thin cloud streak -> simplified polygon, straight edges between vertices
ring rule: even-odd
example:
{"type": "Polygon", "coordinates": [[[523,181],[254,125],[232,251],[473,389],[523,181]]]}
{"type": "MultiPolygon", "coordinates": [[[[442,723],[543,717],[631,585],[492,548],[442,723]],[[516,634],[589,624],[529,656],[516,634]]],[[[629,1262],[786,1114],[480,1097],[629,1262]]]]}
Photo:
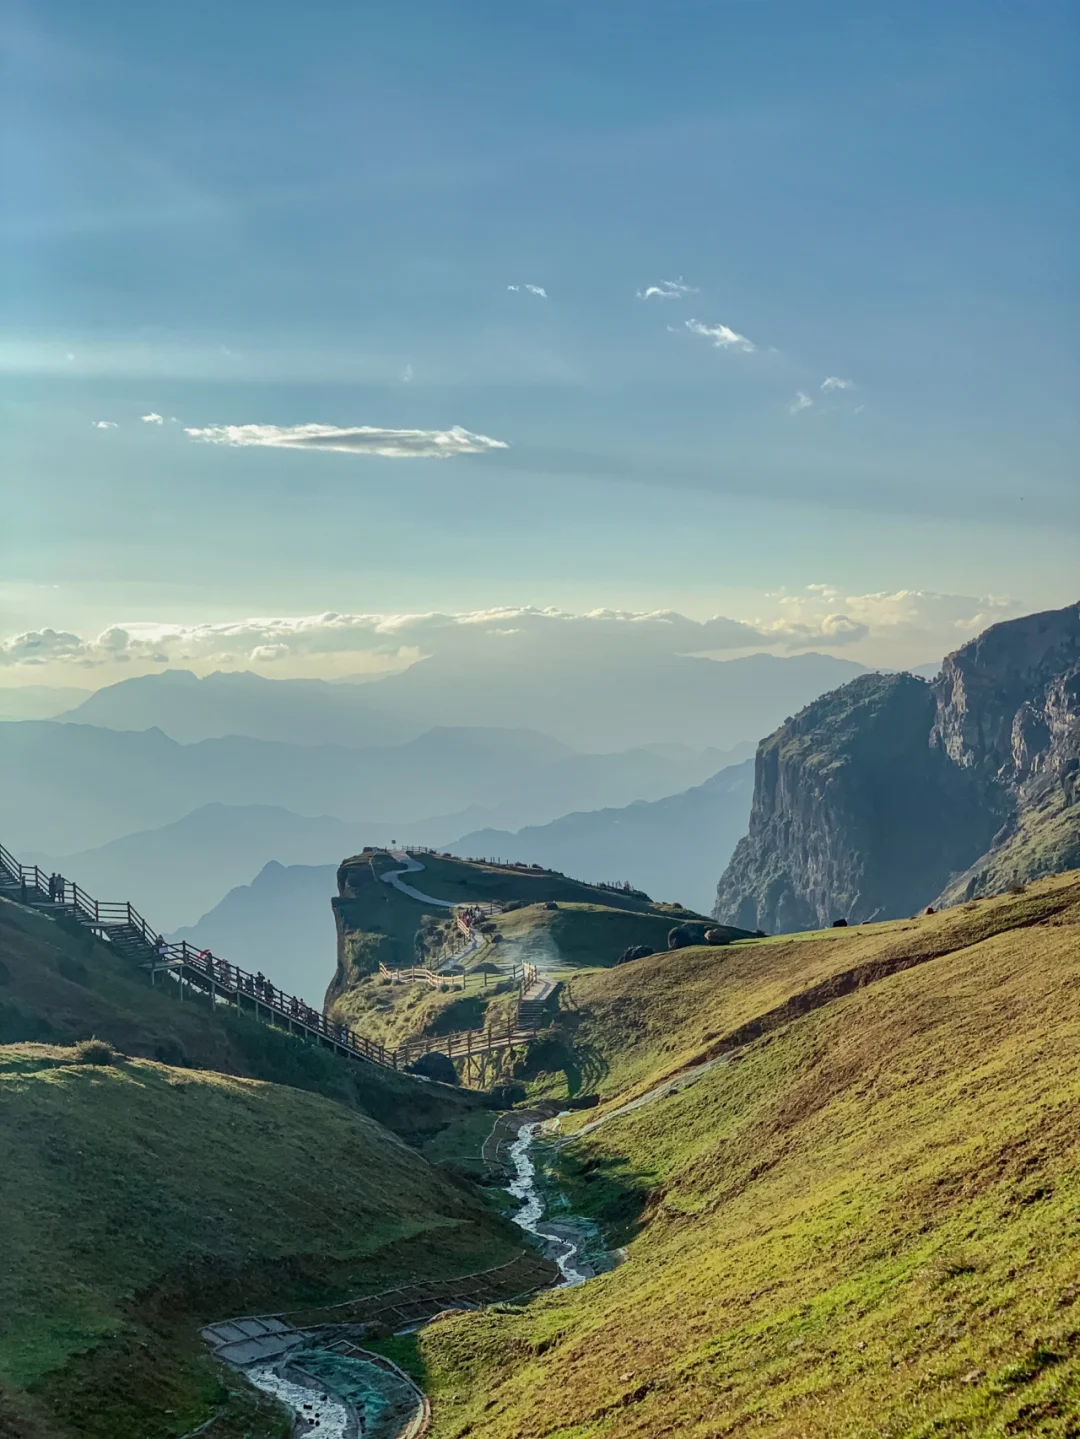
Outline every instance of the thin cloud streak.
{"type": "Polygon", "coordinates": [[[738,350],[749,353],[757,349],[754,343],[725,324],[710,325],[696,319],[688,319],[685,323],[685,328],[694,335],[710,339],[716,348],[738,350]]]}
{"type": "Polygon", "coordinates": [[[679,300],[691,294],[699,293],[698,288],[687,284],[680,278],[676,280],[665,280],[637,292],[637,297],[644,300],[652,298],[679,300]]]}
{"type": "Polygon", "coordinates": [[[185,433],[195,441],[234,447],[264,447],[316,451],[321,450],[389,458],[446,458],[509,448],[508,442],[471,432],[458,425],[446,430],[388,429],[370,426],[342,427],[318,424],[309,424],[287,427],[263,424],[217,425],[202,428],[185,428],[185,433]]]}

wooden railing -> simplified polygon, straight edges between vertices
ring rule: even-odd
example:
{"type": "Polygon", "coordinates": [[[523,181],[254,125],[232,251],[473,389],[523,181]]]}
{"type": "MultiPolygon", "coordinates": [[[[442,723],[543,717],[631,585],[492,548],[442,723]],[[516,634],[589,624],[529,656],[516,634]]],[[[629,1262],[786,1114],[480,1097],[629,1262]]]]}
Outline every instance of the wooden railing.
{"type": "Polygon", "coordinates": [[[446,986],[464,989],[466,977],[463,973],[457,974],[446,974],[433,971],[427,968],[416,966],[400,969],[391,969],[380,961],[379,970],[381,977],[388,979],[395,983],[414,981],[427,983],[430,987],[439,988],[446,986]]]}
{"type": "MultiPolygon", "coordinates": [[[[528,1042],[536,1036],[535,1028],[522,1027],[515,1016],[506,1026],[457,1032],[443,1036],[421,1036],[392,1051],[347,1026],[330,1020],[300,997],[286,993],[261,973],[252,973],[186,941],[172,943],[154,929],[128,901],[98,901],[70,879],[61,880],[59,889],[49,890],[55,879],[36,866],[23,865],[0,843],[0,875],[19,890],[22,902],[50,906],[52,910],[67,914],[121,948],[126,938],[141,950],[152,982],[160,972],[169,974],[179,982],[181,999],[185,983],[209,995],[213,1004],[219,997],[254,1012],[256,1018],[276,1019],[293,1032],[299,1030],[351,1058],[362,1059],[390,1068],[401,1068],[425,1053],[442,1052],[452,1059],[470,1057],[528,1042]]],[[[419,967],[394,972],[380,963],[380,973],[393,979],[423,977],[428,984],[459,981],[463,989],[466,976],[443,976],[419,967]]],[[[522,996],[537,977],[535,965],[522,964],[519,983],[522,996]]],[[[516,965],[509,978],[519,979],[516,965]]]]}
{"type": "Polygon", "coordinates": [[[456,1031],[443,1036],[424,1035],[405,1041],[397,1051],[399,1065],[410,1063],[423,1055],[436,1052],[444,1054],[451,1059],[466,1059],[497,1050],[516,1047],[534,1040],[538,1035],[535,1027],[521,1027],[515,1016],[501,1026],[490,1026],[476,1030],[456,1031]]]}
{"type": "Polygon", "coordinates": [[[55,881],[37,866],[24,866],[0,843],[0,867],[20,892],[20,898],[32,903],[49,903],[59,912],[66,913],[112,941],[132,939],[144,950],[152,981],[158,972],[172,973],[180,984],[181,998],[185,982],[209,994],[213,1003],[219,997],[235,1002],[238,1009],[248,1003],[259,1019],[262,1011],[284,1022],[290,1030],[300,1029],[352,1057],[365,1059],[393,1069],[397,1066],[396,1054],[345,1025],[327,1020],[326,1016],[298,996],[286,993],[261,974],[253,974],[214,955],[209,949],[198,950],[186,942],[170,943],[128,902],[97,901],[73,881],[63,880],[60,888],[49,888],[55,881]]]}

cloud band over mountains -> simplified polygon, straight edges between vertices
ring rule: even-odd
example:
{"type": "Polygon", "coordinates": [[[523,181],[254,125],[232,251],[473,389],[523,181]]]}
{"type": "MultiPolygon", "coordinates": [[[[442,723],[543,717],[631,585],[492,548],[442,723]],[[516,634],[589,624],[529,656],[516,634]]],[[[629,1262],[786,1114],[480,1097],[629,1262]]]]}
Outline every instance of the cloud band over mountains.
{"type": "Polygon", "coordinates": [[[182,663],[202,668],[275,664],[280,661],[358,660],[367,655],[379,668],[402,667],[422,657],[497,666],[503,662],[541,664],[550,659],[603,660],[770,649],[792,652],[814,648],[848,647],[866,640],[913,639],[931,660],[1017,608],[1013,601],[909,591],[850,596],[826,585],[814,585],[796,593],[770,596],[774,616],[750,623],[721,616],[699,621],[670,610],[644,612],[597,610],[579,615],[552,607],[506,607],[459,613],[367,614],[328,613],[291,618],[252,618],[234,622],[176,625],[143,622],[112,626],[93,640],[69,631],[42,629],[0,640],[0,666],[70,665],[81,668],[135,664],[146,667],[182,663]]]}
{"type": "Polygon", "coordinates": [[[237,447],[267,447],[316,451],[320,450],[394,458],[447,458],[510,448],[507,442],[472,432],[458,425],[445,430],[391,429],[369,426],[342,427],[322,424],[283,426],[264,424],[216,425],[201,428],[186,428],[185,433],[195,441],[237,447]]]}

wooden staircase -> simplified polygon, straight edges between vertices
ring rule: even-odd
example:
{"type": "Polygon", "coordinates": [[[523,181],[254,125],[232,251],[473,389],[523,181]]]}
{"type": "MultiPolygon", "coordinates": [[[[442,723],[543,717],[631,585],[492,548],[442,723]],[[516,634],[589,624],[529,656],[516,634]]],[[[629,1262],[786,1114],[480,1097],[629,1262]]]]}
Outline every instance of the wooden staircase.
{"type": "Polygon", "coordinates": [[[8,849],[0,843],[0,895],[57,918],[68,917],[110,944],[117,953],[156,983],[159,977],[176,984],[181,1000],[187,987],[210,998],[213,1004],[226,1003],[255,1018],[330,1049],[346,1058],[400,1070],[425,1053],[440,1052],[452,1060],[464,1060],[466,1071],[474,1058],[524,1046],[536,1037],[537,1022],[551,983],[537,979],[535,966],[524,965],[521,981],[521,998],[515,1020],[503,1029],[481,1029],[440,1036],[421,1036],[392,1051],[343,1024],[335,1023],[297,996],[284,993],[262,974],[254,975],[205,950],[167,941],[128,901],[98,901],[74,882],[65,879],[59,891],[51,890],[49,876],[37,866],[22,865],[8,849]]]}

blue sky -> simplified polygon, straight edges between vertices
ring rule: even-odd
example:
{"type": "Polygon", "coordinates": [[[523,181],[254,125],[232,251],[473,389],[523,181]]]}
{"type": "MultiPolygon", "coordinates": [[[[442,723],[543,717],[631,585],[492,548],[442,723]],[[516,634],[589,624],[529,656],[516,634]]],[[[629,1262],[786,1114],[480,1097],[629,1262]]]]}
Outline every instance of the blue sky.
{"type": "MultiPolygon", "coordinates": [[[[249,0],[175,7],[38,0],[4,7],[0,372],[4,466],[12,486],[0,546],[0,639],[50,626],[90,639],[111,625],[208,625],[251,616],[483,610],[504,605],[677,611],[767,622],[859,613],[859,658],[932,659],[991,608],[1056,606],[1076,598],[1078,572],[1075,7],[1066,3],[786,3],[782,0],[515,0],[514,4],[249,0]],[[294,426],[487,436],[451,459],[296,449],[294,426]],[[258,425],[263,443],[230,444],[220,427],[258,425]]],[[[0,683],[29,683],[90,660],[69,653],[43,669],[9,662],[0,683]]]]}

